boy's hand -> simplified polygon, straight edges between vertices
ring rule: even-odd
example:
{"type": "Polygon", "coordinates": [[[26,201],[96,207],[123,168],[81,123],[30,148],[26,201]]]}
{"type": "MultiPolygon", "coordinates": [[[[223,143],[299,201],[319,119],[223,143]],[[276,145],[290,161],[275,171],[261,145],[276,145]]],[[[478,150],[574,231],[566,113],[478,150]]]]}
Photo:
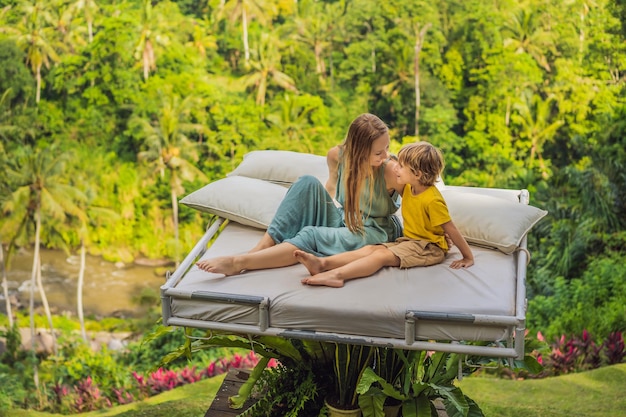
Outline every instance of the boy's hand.
{"type": "Polygon", "coordinates": [[[456,269],[467,268],[473,265],[474,263],[473,259],[464,258],[460,260],[453,261],[450,266],[452,269],[456,269]]]}

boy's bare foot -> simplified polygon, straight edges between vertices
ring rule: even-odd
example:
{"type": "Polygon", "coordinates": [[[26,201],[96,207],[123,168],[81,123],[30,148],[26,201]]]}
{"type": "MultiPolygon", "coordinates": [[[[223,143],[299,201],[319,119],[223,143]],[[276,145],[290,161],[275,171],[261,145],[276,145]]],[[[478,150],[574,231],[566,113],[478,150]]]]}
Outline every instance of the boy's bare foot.
{"type": "Polygon", "coordinates": [[[333,277],[324,276],[324,274],[320,274],[315,276],[307,278],[302,279],[301,282],[302,284],[320,286],[327,286],[337,288],[344,287],[344,281],[340,279],[332,278],[333,277]]]}
{"type": "Polygon", "coordinates": [[[312,276],[323,272],[323,269],[321,260],[315,256],[301,250],[294,250],[294,256],[298,262],[304,265],[312,276]]]}
{"type": "Polygon", "coordinates": [[[196,263],[199,268],[207,272],[222,274],[226,276],[236,275],[241,273],[244,271],[238,268],[237,268],[234,261],[234,257],[220,257],[207,260],[200,261],[196,263]]]}

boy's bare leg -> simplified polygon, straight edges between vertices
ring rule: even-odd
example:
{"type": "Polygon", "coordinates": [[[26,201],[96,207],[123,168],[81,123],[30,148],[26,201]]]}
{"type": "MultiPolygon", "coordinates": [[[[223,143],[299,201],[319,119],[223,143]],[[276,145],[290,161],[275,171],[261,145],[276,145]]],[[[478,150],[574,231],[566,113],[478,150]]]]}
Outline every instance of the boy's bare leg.
{"type": "Polygon", "coordinates": [[[197,266],[204,271],[221,274],[228,276],[239,274],[246,270],[255,270],[282,267],[296,264],[297,262],[293,255],[293,251],[298,248],[289,243],[284,242],[252,253],[203,260],[196,263],[197,266]]]}
{"type": "Polygon", "coordinates": [[[362,257],[337,268],[328,270],[317,274],[311,277],[301,280],[302,284],[327,286],[339,288],[343,286],[346,280],[366,277],[372,275],[385,266],[400,266],[400,260],[389,250],[383,246],[376,246],[374,251],[368,256],[362,257]]]}
{"type": "Polygon", "coordinates": [[[296,260],[305,266],[311,275],[315,275],[328,270],[337,268],[353,261],[369,255],[376,250],[376,245],[369,245],[359,249],[334,255],[327,257],[319,257],[299,249],[294,251],[294,256],[296,260]]]}
{"type": "Polygon", "coordinates": [[[248,253],[258,252],[259,251],[273,246],[276,244],[269,234],[266,231],[261,239],[248,253]]]}

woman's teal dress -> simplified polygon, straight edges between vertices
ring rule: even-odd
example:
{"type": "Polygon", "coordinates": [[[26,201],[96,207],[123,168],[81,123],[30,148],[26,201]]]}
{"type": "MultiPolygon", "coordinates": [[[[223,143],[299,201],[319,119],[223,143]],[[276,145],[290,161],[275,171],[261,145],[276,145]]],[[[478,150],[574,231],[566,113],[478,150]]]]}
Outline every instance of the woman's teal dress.
{"type": "MultiPolygon", "coordinates": [[[[326,256],[357,249],[366,245],[392,241],[402,235],[400,223],[394,215],[399,206],[399,196],[394,192],[393,196],[389,196],[385,185],[384,166],[376,171],[374,179],[373,195],[370,202],[370,191],[369,182],[366,182],[360,201],[364,224],[364,234],[353,233],[345,226],[343,209],[337,207],[325,188],[317,178],[307,175],[301,177],[291,186],[279,207],[267,231],[276,243],[288,242],[302,250],[320,256],[326,256]]],[[[341,163],[338,168],[338,178],[336,200],[343,206],[345,199],[345,190],[342,184],[343,171],[341,163]]]]}

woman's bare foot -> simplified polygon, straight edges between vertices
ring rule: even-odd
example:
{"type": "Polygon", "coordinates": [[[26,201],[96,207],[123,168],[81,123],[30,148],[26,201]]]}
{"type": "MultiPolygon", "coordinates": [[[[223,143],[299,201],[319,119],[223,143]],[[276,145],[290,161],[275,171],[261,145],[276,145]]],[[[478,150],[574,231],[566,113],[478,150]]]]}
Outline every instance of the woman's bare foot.
{"type": "Polygon", "coordinates": [[[207,272],[222,274],[226,276],[236,275],[241,273],[244,271],[235,265],[235,257],[220,257],[207,260],[200,261],[196,263],[199,268],[207,272]]]}
{"type": "Polygon", "coordinates": [[[302,279],[301,282],[303,284],[310,285],[323,286],[327,286],[337,288],[344,287],[344,281],[340,279],[332,277],[327,274],[321,273],[323,274],[318,274],[311,277],[302,279]]]}
{"type": "Polygon", "coordinates": [[[324,271],[323,268],[322,261],[314,255],[308,253],[301,250],[294,250],[294,256],[299,263],[303,264],[311,275],[315,275],[320,273],[324,271]]]}

